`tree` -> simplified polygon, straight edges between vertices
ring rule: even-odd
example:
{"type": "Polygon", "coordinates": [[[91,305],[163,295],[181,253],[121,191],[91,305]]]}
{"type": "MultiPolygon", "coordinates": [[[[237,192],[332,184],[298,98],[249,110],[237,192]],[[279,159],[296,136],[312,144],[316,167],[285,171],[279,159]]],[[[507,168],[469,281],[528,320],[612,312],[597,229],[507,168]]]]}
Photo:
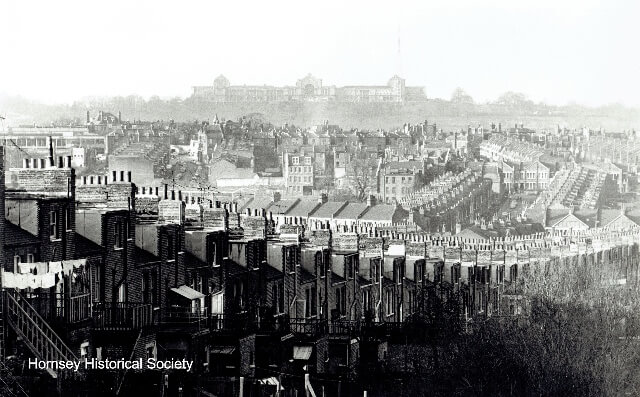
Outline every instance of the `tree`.
{"type": "Polygon", "coordinates": [[[451,102],[459,104],[473,104],[474,102],[472,97],[465,92],[462,88],[458,87],[453,92],[451,96],[451,102]]]}
{"type": "Polygon", "coordinates": [[[349,165],[348,170],[352,185],[351,187],[357,199],[361,201],[365,200],[370,193],[376,190],[376,171],[377,165],[374,160],[366,159],[353,159],[349,165]]]}
{"type": "Polygon", "coordinates": [[[496,104],[514,108],[532,107],[534,105],[533,101],[527,99],[526,95],[521,93],[513,92],[510,91],[503,94],[496,100],[496,104]]]}

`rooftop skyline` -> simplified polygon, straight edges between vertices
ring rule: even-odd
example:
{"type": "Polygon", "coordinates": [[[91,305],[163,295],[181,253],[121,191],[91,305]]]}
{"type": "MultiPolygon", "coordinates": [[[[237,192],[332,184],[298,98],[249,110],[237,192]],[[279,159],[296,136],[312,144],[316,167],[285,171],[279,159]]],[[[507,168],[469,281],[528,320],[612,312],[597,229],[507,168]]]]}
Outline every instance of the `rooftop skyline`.
{"type": "Polygon", "coordinates": [[[476,4],[472,1],[442,2],[353,2],[343,5],[336,1],[302,4],[289,1],[235,4],[188,1],[177,6],[168,2],[109,2],[107,6],[72,0],[59,2],[3,0],[0,28],[2,59],[0,66],[0,94],[17,95],[49,103],[69,102],[88,96],[152,95],[189,97],[192,86],[209,85],[222,73],[234,84],[287,85],[310,73],[331,85],[382,85],[395,73],[406,79],[408,85],[424,86],[428,97],[449,99],[455,87],[461,87],[478,102],[494,100],[507,90],[525,93],[531,100],[560,105],[572,102],[592,106],[620,103],[640,107],[640,56],[631,44],[635,36],[633,18],[640,14],[640,5],[633,1],[564,1],[559,4],[549,0],[512,3],[496,0],[476,4]]]}

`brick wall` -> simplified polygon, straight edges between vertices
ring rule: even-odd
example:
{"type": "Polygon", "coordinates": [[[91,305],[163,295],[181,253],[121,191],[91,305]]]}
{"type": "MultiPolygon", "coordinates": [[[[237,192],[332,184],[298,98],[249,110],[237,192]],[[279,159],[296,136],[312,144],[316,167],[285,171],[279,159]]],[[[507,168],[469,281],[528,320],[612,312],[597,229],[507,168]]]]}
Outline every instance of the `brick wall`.
{"type": "Polygon", "coordinates": [[[160,273],[161,283],[159,284],[160,296],[159,300],[161,307],[165,307],[167,300],[167,295],[170,288],[178,287],[185,284],[185,275],[184,252],[185,243],[184,232],[184,226],[177,224],[158,225],[158,255],[162,262],[162,267],[160,273]]]}
{"type": "Polygon", "coordinates": [[[240,357],[239,374],[240,376],[251,377],[254,375],[255,369],[250,366],[255,364],[256,342],[256,335],[252,334],[239,339],[239,351],[240,357]]]}
{"type": "Polygon", "coordinates": [[[116,301],[118,297],[118,288],[123,282],[126,283],[127,297],[129,301],[141,302],[141,281],[138,274],[135,271],[135,243],[133,237],[134,229],[132,223],[131,212],[124,210],[110,211],[103,214],[101,223],[102,231],[102,245],[104,248],[103,278],[104,290],[104,300],[107,302],[116,301]],[[128,238],[121,248],[116,248],[115,234],[116,226],[119,222],[122,226],[123,234],[128,230],[128,238]],[[128,229],[125,225],[129,225],[128,229]]]}
{"type": "Polygon", "coordinates": [[[41,169],[23,168],[11,169],[10,172],[14,175],[15,179],[12,184],[12,188],[18,190],[23,190],[29,192],[37,192],[44,193],[48,195],[67,195],[68,192],[73,192],[75,185],[75,171],[71,168],[47,168],[41,169]]]}

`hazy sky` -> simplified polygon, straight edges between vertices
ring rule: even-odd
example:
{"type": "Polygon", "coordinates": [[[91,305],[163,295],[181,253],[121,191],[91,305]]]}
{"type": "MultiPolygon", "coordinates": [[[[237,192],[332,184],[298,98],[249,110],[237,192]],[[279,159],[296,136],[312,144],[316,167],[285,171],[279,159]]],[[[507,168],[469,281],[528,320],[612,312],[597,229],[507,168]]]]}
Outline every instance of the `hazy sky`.
{"type": "Polygon", "coordinates": [[[233,84],[291,85],[310,72],[329,85],[384,84],[394,73],[406,78],[407,84],[425,86],[428,97],[449,98],[455,87],[462,87],[477,101],[492,100],[507,90],[523,92],[532,99],[561,105],[571,101],[592,106],[617,102],[634,106],[640,106],[640,52],[638,48],[640,1],[548,0],[524,1],[364,1],[360,2],[334,1],[136,1],[0,0],[0,93],[16,94],[48,102],[68,101],[94,95],[189,96],[193,85],[210,85],[216,76],[223,73],[233,84]]]}

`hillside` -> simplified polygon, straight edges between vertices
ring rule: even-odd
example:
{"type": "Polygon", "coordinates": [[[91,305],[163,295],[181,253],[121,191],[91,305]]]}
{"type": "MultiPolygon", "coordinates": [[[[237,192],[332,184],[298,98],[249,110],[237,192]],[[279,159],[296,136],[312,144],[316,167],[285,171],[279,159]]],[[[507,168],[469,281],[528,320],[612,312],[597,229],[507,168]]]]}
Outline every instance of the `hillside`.
{"type": "Polygon", "coordinates": [[[622,107],[618,105],[597,108],[575,107],[555,107],[527,102],[522,104],[459,104],[437,99],[424,102],[411,102],[402,104],[388,103],[324,103],[302,102],[260,103],[215,103],[192,98],[163,100],[155,96],[147,100],[136,96],[89,99],[76,102],[71,105],[46,105],[18,97],[0,97],[0,115],[6,116],[5,125],[14,125],[32,123],[47,124],[55,120],[84,122],[87,109],[94,113],[100,110],[116,113],[121,110],[124,120],[164,120],[187,121],[212,119],[216,113],[220,118],[233,119],[252,113],[262,113],[266,119],[277,125],[287,123],[302,126],[318,124],[325,120],[346,128],[390,129],[396,128],[406,122],[417,123],[426,120],[446,130],[465,128],[469,124],[473,125],[482,124],[486,126],[493,122],[511,126],[516,123],[522,123],[531,128],[551,128],[558,125],[575,128],[586,125],[592,128],[602,127],[608,130],[621,130],[638,128],[640,124],[640,110],[622,107]]]}

